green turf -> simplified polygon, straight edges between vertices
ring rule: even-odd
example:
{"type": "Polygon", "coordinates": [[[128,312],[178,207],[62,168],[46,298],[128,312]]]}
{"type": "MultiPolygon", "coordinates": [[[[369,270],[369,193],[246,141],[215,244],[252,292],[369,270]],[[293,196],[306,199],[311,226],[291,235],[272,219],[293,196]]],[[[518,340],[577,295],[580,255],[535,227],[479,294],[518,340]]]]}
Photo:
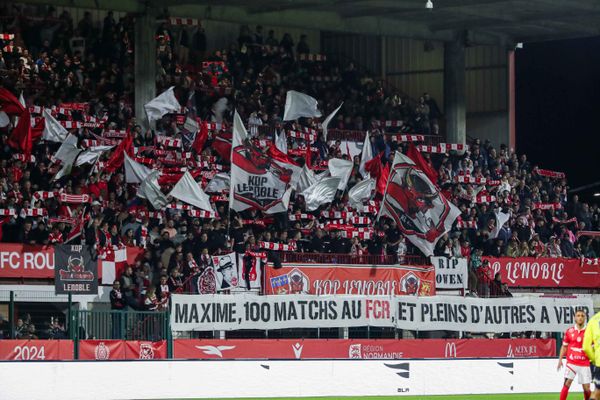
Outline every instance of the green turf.
{"type": "MultiPolygon", "coordinates": [[[[449,399],[472,400],[542,400],[555,400],[558,398],[558,394],[548,393],[543,394],[511,394],[479,395],[453,395],[431,396],[374,396],[352,397],[312,397],[290,398],[253,398],[250,400],[397,400],[429,399],[444,400],[449,399]]],[[[578,394],[573,394],[572,397],[577,398],[582,397],[578,394]]]]}

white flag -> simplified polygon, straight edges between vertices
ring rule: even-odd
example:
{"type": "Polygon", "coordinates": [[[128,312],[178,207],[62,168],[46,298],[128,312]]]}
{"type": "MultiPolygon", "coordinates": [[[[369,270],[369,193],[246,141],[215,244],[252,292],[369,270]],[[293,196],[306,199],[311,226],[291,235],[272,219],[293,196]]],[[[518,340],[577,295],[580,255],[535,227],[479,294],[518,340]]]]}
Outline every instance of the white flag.
{"type": "Polygon", "coordinates": [[[53,157],[54,158],[61,161],[62,167],[52,180],[57,180],[66,175],[70,174],[73,164],[81,151],[81,149],[77,148],[77,144],[78,140],[76,136],[69,134],[65,140],[61,145],[53,157]]]}
{"type": "Polygon", "coordinates": [[[493,232],[490,232],[490,237],[493,238],[497,238],[502,227],[509,219],[511,214],[509,213],[504,213],[499,209],[495,211],[496,224],[494,229],[493,232]]]}
{"type": "Polygon", "coordinates": [[[154,170],[141,182],[137,192],[137,196],[148,200],[154,208],[154,209],[159,210],[164,208],[168,203],[168,199],[162,192],[158,183],[158,177],[161,172],[154,170]]]}
{"type": "Polygon", "coordinates": [[[206,211],[214,212],[214,211],[210,203],[210,198],[201,188],[195,181],[191,174],[187,171],[186,171],[168,195],[206,211]]]}
{"type": "Polygon", "coordinates": [[[197,121],[189,117],[187,117],[184,124],[183,129],[191,133],[197,133],[200,128],[200,127],[197,121]]]}
{"type": "Polygon", "coordinates": [[[363,145],[361,159],[359,167],[359,173],[365,178],[371,176],[365,169],[365,164],[369,161],[373,159],[372,144],[371,146],[369,131],[367,131],[363,145]]]}
{"type": "Polygon", "coordinates": [[[51,114],[47,109],[43,109],[43,116],[45,120],[44,130],[42,136],[44,140],[63,143],[67,137],[68,132],[51,114]]]}
{"type": "Polygon", "coordinates": [[[345,190],[352,171],[353,165],[352,161],[335,158],[329,160],[328,165],[328,169],[332,177],[336,177],[340,178],[338,190],[345,190]]]}
{"type": "Polygon", "coordinates": [[[80,153],[75,163],[75,166],[79,166],[88,163],[92,164],[96,162],[99,158],[103,152],[107,151],[113,148],[115,146],[93,146],[80,153]]]}
{"type": "Polygon", "coordinates": [[[315,174],[313,170],[310,169],[305,165],[302,170],[296,183],[296,190],[299,194],[309,187],[318,182],[324,178],[329,176],[329,171],[327,170],[319,174],[315,174]]]}
{"type": "MultiPolygon", "coordinates": [[[[26,103],[23,95],[23,91],[21,91],[19,98],[19,102],[24,108],[28,108],[26,106],[26,103]]],[[[17,116],[14,121],[14,126],[17,126],[19,119],[19,117],[17,116]]]]}
{"type": "Polygon", "coordinates": [[[0,111],[0,128],[3,128],[9,125],[10,123],[10,119],[8,115],[3,111],[0,111]]]}
{"type": "Polygon", "coordinates": [[[152,171],[153,170],[149,168],[140,163],[139,163],[132,159],[124,152],[124,157],[125,179],[126,183],[140,183],[149,176],[152,171]]]}
{"type": "Polygon", "coordinates": [[[371,199],[372,194],[375,189],[376,181],[372,178],[367,178],[356,184],[353,188],[348,191],[349,203],[353,208],[357,208],[362,206],[364,201],[367,201],[371,199]]]}
{"type": "Polygon", "coordinates": [[[221,193],[226,190],[230,190],[230,177],[229,173],[218,173],[210,180],[205,188],[205,192],[210,193],[221,193]]]}
{"type": "Polygon", "coordinates": [[[436,186],[432,183],[424,172],[418,168],[414,162],[400,152],[396,152],[394,160],[387,183],[378,217],[387,216],[395,220],[401,233],[427,256],[431,256],[438,240],[451,229],[453,223],[460,214],[460,210],[446,199],[436,186]]]}
{"type": "Polygon", "coordinates": [[[282,152],[282,153],[287,154],[288,152],[288,147],[287,143],[286,134],[284,130],[281,130],[278,136],[276,133],[275,144],[276,148],[282,152]]]}
{"type": "Polygon", "coordinates": [[[222,123],[223,121],[223,114],[227,109],[228,103],[228,99],[224,97],[222,97],[213,104],[212,111],[213,116],[212,118],[213,122],[222,123]]]}
{"type": "Polygon", "coordinates": [[[296,91],[291,90],[286,93],[286,100],[283,121],[295,120],[301,117],[306,117],[310,118],[315,117],[320,117],[322,115],[318,109],[318,104],[317,100],[310,96],[296,91]]]}
{"type": "Polygon", "coordinates": [[[323,137],[325,142],[327,142],[328,130],[328,126],[331,121],[343,105],[343,101],[335,110],[326,117],[322,124],[323,137]]]}
{"type": "Polygon", "coordinates": [[[171,87],[149,102],[144,105],[144,109],[145,109],[148,120],[150,123],[161,118],[166,114],[171,113],[176,113],[180,111],[181,107],[174,94],[174,87],[171,87]]]}
{"type": "Polygon", "coordinates": [[[325,178],[318,182],[312,185],[301,193],[304,197],[306,205],[306,209],[309,211],[314,211],[320,206],[331,202],[335,197],[340,180],[338,177],[328,177],[330,178],[325,178]]]}

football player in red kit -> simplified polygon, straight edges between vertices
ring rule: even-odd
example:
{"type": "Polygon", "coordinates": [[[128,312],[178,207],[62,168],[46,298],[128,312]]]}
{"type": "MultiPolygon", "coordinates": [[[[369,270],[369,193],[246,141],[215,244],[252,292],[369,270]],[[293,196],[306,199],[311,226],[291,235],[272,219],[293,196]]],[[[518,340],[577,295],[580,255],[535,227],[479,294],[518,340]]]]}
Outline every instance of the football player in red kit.
{"type": "Polygon", "coordinates": [[[590,399],[591,393],[590,389],[591,375],[590,363],[586,355],[582,349],[583,340],[586,326],[586,315],[584,311],[577,311],[575,315],[575,325],[567,330],[565,333],[559,357],[558,370],[563,367],[562,360],[566,352],[566,360],[564,385],[560,394],[560,400],[567,400],[569,389],[575,377],[578,376],[578,383],[582,385],[584,392],[584,400],[590,399]]]}

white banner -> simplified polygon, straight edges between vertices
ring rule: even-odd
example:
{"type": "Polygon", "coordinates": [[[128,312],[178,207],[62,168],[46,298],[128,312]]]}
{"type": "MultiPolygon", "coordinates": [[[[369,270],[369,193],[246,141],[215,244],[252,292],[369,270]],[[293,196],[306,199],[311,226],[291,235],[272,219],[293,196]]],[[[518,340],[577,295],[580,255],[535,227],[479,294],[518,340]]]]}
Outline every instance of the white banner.
{"type": "Polygon", "coordinates": [[[429,331],[433,330],[465,331],[472,332],[493,332],[497,333],[508,332],[536,331],[547,332],[561,332],[573,325],[576,310],[582,309],[587,312],[588,318],[594,315],[592,298],[565,298],[537,297],[479,298],[443,296],[413,298],[407,297],[396,297],[396,327],[402,329],[429,331]]]}
{"type": "Polygon", "coordinates": [[[171,326],[173,331],[208,330],[269,329],[372,326],[389,327],[411,330],[439,330],[485,332],[553,331],[561,332],[573,324],[575,310],[585,309],[589,316],[593,315],[593,304],[591,298],[554,298],[532,297],[486,299],[443,296],[422,297],[402,296],[323,296],[301,295],[261,296],[248,294],[236,295],[183,295],[173,294],[172,299],[171,326]]]}
{"type": "Polygon", "coordinates": [[[247,294],[234,295],[172,295],[171,324],[173,331],[197,331],[251,329],[270,329],[332,327],[376,326],[393,326],[392,298],[371,296],[321,296],[299,295],[262,296],[247,294]]]}
{"type": "Polygon", "coordinates": [[[436,289],[465,289],[467,286],[468,273],[467,269],[468,265],[467,258],[459,258],[451,257],[453,258],[441,257],[431,257],[431,262],[435,268],[436,284],[436,289]]]}

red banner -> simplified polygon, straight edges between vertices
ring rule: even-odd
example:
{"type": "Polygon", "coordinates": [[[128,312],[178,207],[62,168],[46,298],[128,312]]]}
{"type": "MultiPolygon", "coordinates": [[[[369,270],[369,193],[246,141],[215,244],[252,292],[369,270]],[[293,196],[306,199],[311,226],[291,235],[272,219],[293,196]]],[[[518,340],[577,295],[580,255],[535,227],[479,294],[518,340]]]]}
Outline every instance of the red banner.
{"type": "Polygon", "coordinates": [[[13,360],[18,361],[41,360],[73,360],[74,354],[73,340],[0,340],[0,360],[13,360]]]}
{"type": "Polygon", "coordinates": [[[266,269],[266,294],[304,294],[327,295],[339,294],[344,295],[419,295],[424,296],[435,295],[435,270],[433,266],[415,266],[387,265],[383,266],[361,265],[302,264],[284,264],[281,268],[276,269],[269,265],[266,269]]]}
{"type": "Polygon", "coordinates": [[[5,243],[0,244],[0,278],[46,278],[53,279],[55,274],[54,269],[54,249],[50,246],[42,246],[5,243]]]}
{"type": "Polygon", "coordinates": [[[161,341],[154,342],[146,341],[103,340],[83,340],[79,342],[79,359],[86,360],[140,360],[163,359],[167,358],[167,341],[161,341]]]}
{"type": "Polygon", "coordinates": [[[223,340],[175,339],[173,347],[174,359],[389,359],[422,358],[517,358],[556,357],[556,345],[554,339],[459,339],[455,340],[433,339],[396,340],[392,339],[373,340],[317,339],[308,340],[292,339],[271,340],[267,339],[247,340],[223,340]]]}
{"type": "Polygon", "coordinates": [[[510,258],[506,257],[500,258],[485,257],[490,263],[492,275],[500,271],[503,282],[508,284],[509,287],[561,287],[568,288],[572,287],[585,288],[596,288],[600,287],[600,267],[592,265],[582,265],[579,259],[555,258],[510,258]]]}

